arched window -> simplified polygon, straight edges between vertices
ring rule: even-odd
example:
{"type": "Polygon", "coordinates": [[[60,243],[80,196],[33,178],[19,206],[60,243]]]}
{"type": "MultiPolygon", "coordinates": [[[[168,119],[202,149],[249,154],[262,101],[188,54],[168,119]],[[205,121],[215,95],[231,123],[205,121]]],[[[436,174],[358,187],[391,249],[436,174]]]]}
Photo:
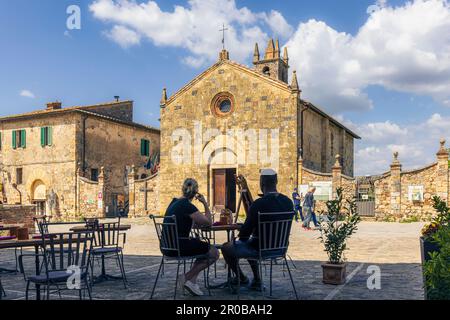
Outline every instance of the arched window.
{"type": "Polygon", "coordinates": [[[262,71],[264,75],[270,76],[270,70],[268,66],[265,66],[262,71]]]}

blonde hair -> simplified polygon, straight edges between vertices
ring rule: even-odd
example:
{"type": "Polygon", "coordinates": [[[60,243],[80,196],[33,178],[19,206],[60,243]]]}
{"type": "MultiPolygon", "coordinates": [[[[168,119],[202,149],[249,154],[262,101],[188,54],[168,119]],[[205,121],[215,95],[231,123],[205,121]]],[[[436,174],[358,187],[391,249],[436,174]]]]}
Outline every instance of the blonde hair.
{"type": "Polygon", "coordinates": [[[308,192],[314,192],[316,189],[316,187],[313,187],[309,188],[308,192]]]}
{"type": "Polygon", "coordinates": [[[199,188],[198,184],[196,180],[191,178],[189,178],[185,180],[182,187],[182,192],[183,196],[189,199],[191,199],[195,197],[195,196],[198,192],[199,188]]]}

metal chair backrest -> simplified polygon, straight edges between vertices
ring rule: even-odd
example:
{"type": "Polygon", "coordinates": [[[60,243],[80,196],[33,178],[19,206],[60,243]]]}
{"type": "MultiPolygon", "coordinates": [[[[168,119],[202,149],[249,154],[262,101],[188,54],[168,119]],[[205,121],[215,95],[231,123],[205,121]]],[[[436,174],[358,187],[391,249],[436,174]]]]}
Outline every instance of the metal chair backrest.
{"type": "Polygon", "coordinates": [[[286,253],[289,245],[289,239],[294,213],[292,210],[292,212],[258,213],[259,249],[260,257],[264,257],[266,255],[283,257],[286,253]]]}
{"type": "Polygon", "coordinates": [[[50,224],[50,218],[46,216],[41,216],[39,217],[33,217],[33,221],[34,221],[38,228],[38,230],[41,235],[45,235],[49,233],[48,225],[50,224]]]}
{"type": "Polygon", "coordinates": [[[83,232],[54,233],[42,238],[44,253],[45,257],[44,262],[47,278],[50,271],[61,271],[76,267],[82,270],[88,269],[89,257],[93,242],[93,233],[90,231],[85,231],[83,232]]]}
{"type": "Polygon", "coordinates": [[[175,216],[156,216],[152,215],[149,217],[153,220],[158,238],[161,252],[165,254],[164,252],[175,252],[176,256],[180,257],[180,247],[179,243],[178,230],[175,216]]]}
{"type": "Polygon", "coordinates": [[[94,238],[93,247],[119,247],[120,229],[121,218],[120,217],[114,222],[99,222],[96,218],[95,220],[91,219],[86,220],[86,225],[88,230],[94,230],[94,238]]]}

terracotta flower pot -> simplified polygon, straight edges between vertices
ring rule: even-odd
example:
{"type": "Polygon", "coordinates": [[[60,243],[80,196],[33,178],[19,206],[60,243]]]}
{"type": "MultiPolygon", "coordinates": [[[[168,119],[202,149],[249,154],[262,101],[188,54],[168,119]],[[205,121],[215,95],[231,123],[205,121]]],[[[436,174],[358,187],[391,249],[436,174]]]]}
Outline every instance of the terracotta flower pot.
{"type": "Polygon", "coordinates": [[[338,285],[342,284],[345,282],[346,278],[346,263],[337,264],[325,263],[323,265],[322,263],[323,275],[323,283],[327,284],[338,285]]]}

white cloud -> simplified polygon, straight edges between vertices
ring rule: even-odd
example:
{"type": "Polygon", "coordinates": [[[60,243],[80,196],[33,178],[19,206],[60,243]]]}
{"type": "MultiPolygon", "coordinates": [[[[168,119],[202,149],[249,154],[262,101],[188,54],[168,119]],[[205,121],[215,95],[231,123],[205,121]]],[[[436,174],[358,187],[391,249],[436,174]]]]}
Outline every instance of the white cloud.
{"type": "Polygon", "coordinates": [[[89,7],[94,16],[98,19],[114,25],[108,33],[111,39],[123,46],[138,44],[141,37],[151,41],[157,46],[179,47],[186,49],[189,53],[182,61],[195,67],[199,67],[217,60],[222,38],[219,29],[223,22],[229,30],[226,33],[226,46],[235,61],[245,61],[253,52],[254,42],[266,42],[268,35],[261,29],[264,25],[276,36],[285,37],[290,35],[292,29],[281,14],[275,10],[268,13],[254,13],[245,7],[238,8],[234,0],[221,1],[217,0],[190,0],[186,6],[175,6],[173,11],[163,11],[155,1],[151,1],[140,3],[128,0],[95,0],[89,7]]]}
{"type": "Polygon", "coordinates": [[[439,114],[434,114],[423,122],[402,126],[389,121],[381,123],[370,123],[361,125],[355,130],[362,135],[362,140],[356,143],[355,161],[356,175],[377,174],[389,171],[389,166],[392,160],[392,154],[399,151],[399,159],[405,170],[421,167],[436,161],[436,153],[439,148],[439,141],[444,137],[450,145],[450,117],[445,117],[439,114]]]}
{"type": "Polygon", "coordinates": [[[35,98],[35,94],[29,90],[25,89],[24,89],[22,90],[21,90],[19,94],[20,96],[34,99],[35,98]]]}
{"type": "Polygon", "coordinates": [[[163,11],[155,1],[139,2],[128,0],[96,0],[89,6],[94,17],[112,25],[107,33],[111,39],[123,47],[140,44],[141,39],[146,39],[158,46],[179,47],[189,52],[181,60],[195,69],[216,61],[221,43],[220,26],[224,23],[229,29],[226,34],[226,46],[233,60],[245,63],[251,56],[255,42],[266,44],[269,34],[287,39],[292,70],[297,69],[304,97],[328,111],[334,113],[350,110],[367,110],[373,108],[373,103],[364,90],[371,85],[379,85],[391,90],[430,96],[443,105],[450,106],[450,19],[450,7],[447,0],[416,0],[394,8],[385,0],[377,0],[373,6],[377,10],[369,10],[368,18],[355,35],[337,31],[322,21],[312,20],[300,23],[295,31],[279,11],[254,12],[246,7],[239,8],[234,0],[191,0],[185,5],[176,5],[172,11],[163,11]]]}
{"type": "Polygon", "coordinates": [[[450,36],[450,8],[447,0],[417,0],[395,8],[391,7],[384,1],[377,1],[377,10],[373,11],[367,20],[355,36],[336,31],[323,22],[314,20],[299,24],[298,28],[288,43],[292,64],[298,71],[300,83],[305,98],[322,105],[326,110],[333,112],[348,110],[362,110],[372,108],[372,103],[364,92],[369,85],[379,85],[391,90],[430,96],[443,105],[450,105],[450,36]]]}
{"type": "Polygon", "coordinates": [[[266,22],[275,33],[284,38],[288,38],[292,34],[293,30],[292,26],[288,24],[288,23],[285,19],[280,12],[273,10],[266,16],[266,22]]]}
{"type": "Polygon", "coordinates": [[[117,43],[123,48],[127,48],[139,44],[141,39],[140,35],[134,31],[126,27],[119,25],[115,25],[110,31],[106,31],[105,34],[108,38],[112,39],[113,41],[117,43]]]}

